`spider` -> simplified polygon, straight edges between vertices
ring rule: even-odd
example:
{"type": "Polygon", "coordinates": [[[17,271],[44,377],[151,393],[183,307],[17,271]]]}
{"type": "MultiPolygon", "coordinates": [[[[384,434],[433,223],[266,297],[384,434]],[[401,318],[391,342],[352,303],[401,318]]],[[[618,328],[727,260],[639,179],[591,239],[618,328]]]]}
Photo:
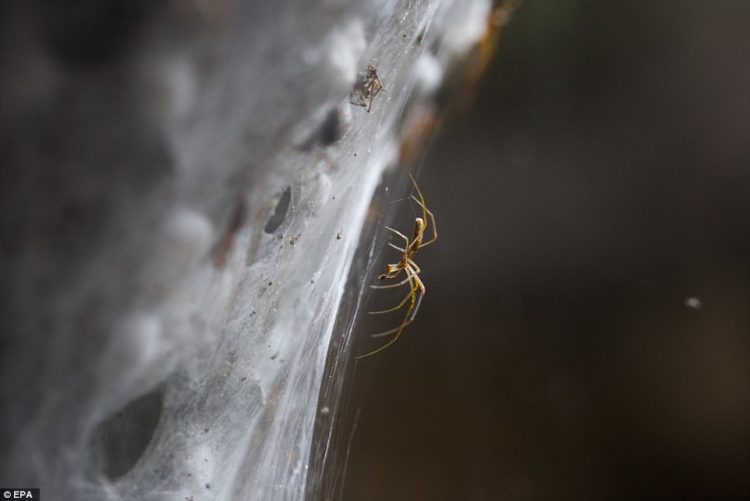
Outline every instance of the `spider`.
{"type": "Polygon", "coordinates": [[[387,285],[370,285],[375,289],[383,289],[400,287],[408,283],[410,291],[399,304],[389,309],[370,312],[370,314],[383,314],[400,310],[408,303],[404,319],[398,327],[387,331],[371,335],[371,337],[381,337],[396,333],[392,339],[378,349],[356,357],[356,359],[364,358],[379,352],[390,346],[398,340],[405,327],[413,321],[426,291],[424,284],[418,275],[422,271],[412,258],[420,249],[435,242],[438,237],[434,215],[427,207],[423,195],[414,178],[409,175],[419,197],[410,196],[422,208],[422,217],[416,217],[412,238],[410,239],[402,233],[390,227],[386,226],[388,230],[404,240],[405,244],[403,248],[389,242],[389,246],[403,253],[399,262],[386,265],[385,273],[378,276],[379,281],[397,278],[403,270],[406,278],[399,282],[387,285]],[[424,242],[424,234],[431,226],[432,238],[424,242]]]}
{"type": "Polygon", "coordinates": [[[368,113],[370,111],[372,102],[375,96],[384,88],[378,76],[376,67],[372,65],[368,65],[367,71],[358,75],[357,80],[350,94],[350,103],[354,105],[365,107],[368,113]]]}

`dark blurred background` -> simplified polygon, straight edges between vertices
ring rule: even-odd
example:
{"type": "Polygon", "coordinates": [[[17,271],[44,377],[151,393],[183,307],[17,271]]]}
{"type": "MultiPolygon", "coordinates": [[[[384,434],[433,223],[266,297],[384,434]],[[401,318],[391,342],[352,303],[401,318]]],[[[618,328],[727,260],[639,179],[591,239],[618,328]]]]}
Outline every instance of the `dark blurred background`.
{"type": "MultiPolygon", "coordinates": [[[[440,241],[418,255],[428,292],[416,321],[393,348],[358,363],[349,421],[342,425],[351,436],[343,500],[487,500],[750,499],[750,58],[750,2],[726,0],[581,1],[526,0],[502,33],[499,50],[472,110],[445,127],[422,167],[420,183],[440,226],[440,241]]],[[[410,229],[414,217],[406,204],[398,227],[410,229]]]]}

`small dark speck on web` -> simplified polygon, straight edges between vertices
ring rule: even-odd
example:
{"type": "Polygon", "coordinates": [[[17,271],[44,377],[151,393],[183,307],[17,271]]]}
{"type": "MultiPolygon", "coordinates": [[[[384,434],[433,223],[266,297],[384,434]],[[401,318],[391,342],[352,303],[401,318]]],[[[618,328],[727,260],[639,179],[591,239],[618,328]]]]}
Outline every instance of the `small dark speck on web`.
{"type": "Polygon", "coordinates": [[[314,284],[314,280],[310,280],[310,283],[313,284],[314,284]]]}
{"type": "Polygon", "coordinates": [[[207,427],[203,429],[204,433],[208,433],[210,431],[208,427],[207,427]]]}
{"type": "Polygon", "coordinates": [[[272,286],[273,284],[272,280],[271,282],[270,280],[268,283],[268,286],[272,286]]]}
{"type": "Polygon", "coordinates": [[[208,489],[212,488],[211,487],[210,483],[206,483],[208,484],[205,484],[205,488],[208,489]]]}
{"type": "Polygon", "coordinates": [[[247,379],[247,377],[243,377],[239,380],[242,382],[245,382],[247,379]]]}
{"type": "Polygon", "coordinates": [[[341,238],[341,233],[339,233],[341,232],[337,233],[336,238],[338,240],[342,239],[341,238]]]}

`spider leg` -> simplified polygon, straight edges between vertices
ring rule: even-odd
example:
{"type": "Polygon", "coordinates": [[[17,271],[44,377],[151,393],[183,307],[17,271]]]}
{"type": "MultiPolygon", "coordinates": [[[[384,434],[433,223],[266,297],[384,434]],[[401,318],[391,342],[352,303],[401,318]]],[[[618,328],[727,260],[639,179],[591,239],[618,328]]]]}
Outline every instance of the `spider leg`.
{"type": "Polygon", "coordinates": [[[409,240],[405,235],[398,231],[390,227],[386,226],[387,227],[385,228],[394,233],[405,240],[406,244],[405,248],[401,248],[389,242],[388,245],[396,250],[401,251],[399,252],[405,253],[406,251],[406,246],[407,248],[409,244],[409,240]]]}
{"type": "Polygon", "coordinates": [[[412,311],[409,319],[405,321],[398,327],[382,332],[370,335],[370,337],[375,338],[385,337],[386,336],[398,332],[397,337],[403,329],[414,321],[416,313],[418,310],[422,300],[422,295],[420,294],[417,298],[415,304],[413,311],[412,311]]]}
{"type": "Polygon", "coordinates": [[[364,98],[362,97],[361,93],[356,93],[356,96],[354,92],[350,95],[350,103],[357,106],[362,106],[362,107],[366,106],[366,102],[364,98]]]}
{"type": "Polygon", "coordinates": [[[367,112],[370,112],[373,99],[374,99],[376,93],[373,93],[373,84],[371,81],[366,87],[368,97],[368,101],[367,112]]]}
{"type": "MultiPolygon", "coordinates": [[[[426,288],[421,280],[414,271],[413,269],[410,269],[411,277],[414,281],[413,286],[413,290],[415,297],[415,302],[407,313],[403,326],[405,326],[412,322],[416,316],[423,297],[426,292],[426,288]],[[418,297],[416,297],[417,293],[419,293],[418,297]]],[[[371,337],[380,337],[397,331],[402,326],[377,334],[371,335],[371,337]]]]}
{"type": "Polygon", "coordinates": [[[411,266],[412,270],[415,274],[417,274],[421,273],[421,269],[420,268],[411,258],[407,258],[407,263],[411,266]]]}
{"type": "Polygon", "coordinates": [[[434,214],[427,208],[425,200],[423,195],[412,175],[410,173],[410,177],[418,194],[419,194],[419,199],[412,194],[411,197],[423,210],[423,216],[425,221],[427,221],[428,215],[432,225],[432,229],[433,237],[429,240],[427,242],[423,242],[420,246],[421,247],[428,245],[432,243],[437,240],[438,236],[436,226],[434,214]]]}
{"type": "MultiPolygon", "coordinates": [[[[387,289],[400,287],[410,281],[409,277],[407,275],[407,278],[399,282],[394,284],[382,285],[370,285],[370,288],[375,289],[387,289]]],[[[394,278],[396,277],[391,277],[394,278]]]]}
{"type": "Polygon", "coordinates": [[[422,247],[430,244],[437,240],[438,236],[436,228],[435,218],[433,213],[418,199],[412,195],[411,198],[418,204],[421,206],[423,210],[429,218],[431,222],[431,227],[433,235],[431,239],[421,244],[420,247],[422,247]]]}
{"type": "Polygon", "coordinates": [[[370,314],[382,314],[391,312],[396,311],[402,308],[410,298],[411,300],[416,286],[412,282],[412,278],[407,271],[407,279],[410,286],[410,290],[404,298],[399,304],[394,307],[384,310],[367,312],[370,314]]]}
{"type": "MultiPolygon", "coordinates": [[[[368,353],[355,357],[356,360],[368,357],[377,353],[387,348],[396,342],[399,338],[405,327],[410,321],[406,320],[409,318],[411,311],[414,307],[415,301],[415,289],[413,285],[409,296],[412,300],[411,304],[407,313],[405,321],[397,328],[387,332],[374,335],[372,337],[377,337],[389,334],[393,332],[396,332],[392,339],[380,347],[368,353]]],[[[404,268],[408,276],[409,275],[414,272],[408,268],[404,268]]]]}
{"type": "Polygon", "coordinates": [[[396,342],[400,338],[400,330],[392,339],[382,346],[377,349],[362,355],[356,356],[354,360],[357,360],[368,357],[377,353],[387,348],[396,342]]]}
{"type": "MultiPolygon", "coordinates": [[[[397,327],[390,330],[370,335],[373,337],[383,337],[391,334],[396,333],[395,338],[398,338],[405,327],[411,323],[415,318],[421,304],[422,299],[426,290],[422,282],[412,270],[410,270],[412,278],[414,279],[414,284],[409,296],[413,300],[406,314],[402,323],[397,327]]],[[[393,342],[388,342],[383,348],[391,344],[393,342]]]]}
{"type": "Polygon", "coordinates": [[[403,249],[399,247],[394,244],[389,242],[388,245],[394,249],[399,251],[402,252],[406,252],[405,249],[403,249]]]}
{"type": "Polygon", "coordinates": [[[408,247],[410,242],[408,237],[402,233],[388,226],[385,226],[385,228],[394,233],[405,240],[406,246],[407,247],[408,247]]]}
{"type": "Polygon", "coordinates": [[[410,317],[408,321],[409,323],[413,321],[419,309],[422,300],[426,292],[426,288],[420,278],[412,270],[413,276],[415,283],[416,288],[419,292],[419,296],[413,309],[410,317]]]}

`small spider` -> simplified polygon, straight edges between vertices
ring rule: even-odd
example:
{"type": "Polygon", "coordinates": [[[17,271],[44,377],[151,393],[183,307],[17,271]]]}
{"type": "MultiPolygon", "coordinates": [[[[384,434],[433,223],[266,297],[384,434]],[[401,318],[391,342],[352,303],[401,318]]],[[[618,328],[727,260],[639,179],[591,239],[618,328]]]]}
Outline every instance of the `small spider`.
{"type": "Polygon", "coordinates": [[[354,105],[365,107],[368,113],[370,111],[372,102],[375,96],[384,88],[378,76],[376,67],[372,65],[368,65],[366,73],[360,73],[350,94],[350,103],[354,105]]]}
{"type": "Polygon", "coordinates": [[[386,225],[387,229],[404,240],[406,245],[402,248],[389,242],[389,246],[403,253],[400,262],[387,264],[385,273],[378,276],[378,280],[394,279],[403,271],[406,276],[404,280],[397,283],[386,285],[371,285],[375,289],[383,289],[400,287],[408,283],[411,290],[398,305],[385,310],[370,312],[370,314],[382,314],[400,310],[408,303],[406,313],[402,322],[398,327],[381,333],[371,335],[371,337],[381,337],[396,333],[391,340],[376,350],[356,357],[358,359],[367,357],[383,350],[397,341],[405,327],[413,321],[426,291],[425,287],[418,275],[421,271],[413,258],[420,249],[436,241],[438,237],[434,215],[427,207],[423,195],[414,178],[410,175],[411,180],[420,198],[411,195],[411,197],[422,209],[422,217],[416,217],[412,240],[404,234],[386,225]],[[431,223],[432,238],[424,242],[424,235],[431,223]]]}

